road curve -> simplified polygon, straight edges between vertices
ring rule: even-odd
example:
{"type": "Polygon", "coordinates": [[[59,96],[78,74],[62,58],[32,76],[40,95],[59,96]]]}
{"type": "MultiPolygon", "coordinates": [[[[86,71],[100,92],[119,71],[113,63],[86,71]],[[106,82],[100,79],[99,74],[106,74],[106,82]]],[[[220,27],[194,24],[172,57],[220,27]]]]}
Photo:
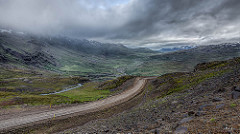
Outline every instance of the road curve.
{"type": "Polygon", "coordinates": [[[66,118],[72,115],[72,114],[83,115],[88,113],[93,112],[99,111],[113,106],[118,105],[127,101],[131,99],[141,92],[145,85],[147,81],[147,79],[152,79],[150,78],[137,78],[135,82],[133,87],[117,95],[109,97],[105,99],[97,101],[79,105],[71,107],[48,111],[46,111],[34,114],[24,116],[15,118],[11,118],[6,120],[0,120],[0,131],[2,130],[6,130],[18,128],[24,126],[35,123],[36,122],[47,120],[54,118],[57,118],[62,117],[60,118],[66,117],[66,118]]]}

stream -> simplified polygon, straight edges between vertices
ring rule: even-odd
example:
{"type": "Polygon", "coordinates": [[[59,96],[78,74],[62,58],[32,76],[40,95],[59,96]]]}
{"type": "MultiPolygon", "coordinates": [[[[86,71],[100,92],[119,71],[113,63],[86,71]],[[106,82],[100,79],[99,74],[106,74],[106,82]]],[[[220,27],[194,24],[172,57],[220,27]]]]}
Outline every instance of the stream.
{"type": "Polygon", "coordinates": [[[78,84],[77,86],[69,88],[63,89],[63,90],[51,93],[43,94],[39,94],[42,95],[47,95],[56,94],[64,92],[78,88],[82,86],[82,84],[78,84]]]}

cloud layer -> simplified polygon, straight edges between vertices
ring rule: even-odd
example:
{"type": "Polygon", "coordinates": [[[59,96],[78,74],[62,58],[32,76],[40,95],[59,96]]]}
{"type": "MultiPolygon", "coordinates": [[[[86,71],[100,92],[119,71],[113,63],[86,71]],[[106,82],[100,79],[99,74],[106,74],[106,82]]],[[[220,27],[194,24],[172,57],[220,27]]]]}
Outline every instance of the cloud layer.
{"type": "Polygon", "coordinates": [[[121,43],[133,46],[146,46],[152,48],[156,48],[162,45],[178,43],[178,44],[191,43],[216,43],[234,41],[240,41],[240,0],[213,0],[209,1],[203,0],[113,0],[40,0],[0,0],[0,26],[13,29],[37,34],[50,35],[64,35],[97,40],[101,41],[121,43]]]}

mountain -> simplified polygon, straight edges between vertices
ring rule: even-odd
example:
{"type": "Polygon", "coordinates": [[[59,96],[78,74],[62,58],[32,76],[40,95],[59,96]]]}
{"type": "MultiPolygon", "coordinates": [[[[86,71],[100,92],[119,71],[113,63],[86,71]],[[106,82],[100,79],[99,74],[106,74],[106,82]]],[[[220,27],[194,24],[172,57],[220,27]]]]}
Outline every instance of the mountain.
{"type": "MultiPolygon", "coordinates": [[[[66,37],[42,37],[12,32],[14,31],[3,31],[0,35],[0,94],[1,98],[0,103],[2,109],[7,111],[2,113],[19,112],[10,107],[21,108],[32,108],[39,112],[39,106],[48,108],[54,105],[54,108],[69,106],[69,104],[80,103],[98,100],[121,93],[133,86],[137,77],[126,75],[147,76],[158,76],[152,78],[147,82],[143,91],[125,103],[106,110],[106,117],[111,117],[104,120],[97,120],[77,128],[74,132],[84,133],[89,132],[96,133],[96,129],[99,132],[128,132],[133,131],[137,133],[153,133],[184,132],[195,133],[197,128],[202,133],[208,133],[211,128],[213,133],[225,132],[221,128],[232,128],[230,131],[238,133],[237,128],[238,115],[239,104],[238,99],[240,95],[239,71],[240,65],[240,58],[232,58],[240,56],[240,43],[233,43],[214,45],[200,46],[189,49],[166,53],[155,52],[151,50],[142,48],[132,49],[120,44],[112,44],[66,37]],[[111,79],[114,77],[119,77],[114,80],[102,81],[106,79],[111,79]],[[89,82],[89,78],[93,78],[98,81],[93,81],[89,82]],[[228,118],[217,118],[225,116],[229,114],[228,118]],[[69,89],[74,89],[67,92],[63,92],[69,89]],[[189,122],[192,126],[187,127],[189,122]],[[61,91],[63,93],[54,94],[61,91]],[[50,95],[45,95],[49,93],[53,93],[50,95]]],[[[75,126],[77,121],[82,121],[78,118],[72,118],[68,121],[70,126],[75,126]]],[[[38,127],[37,128],[47,128],[51,131],[58,128],[56,122],[56,126],[38,127]]],[[[65,129],[61,124],[65,121],[61,121],[59,130],[65,129]]],[[[30,128],[32,132],[36,128],[30,128]]],[[[94,114],[94,118],[99,119],[94,114]]]]}
{"type": "Polygon", "coordinates": [[[95,41],[91,41],[83,39],[78,39],[66,37],[41,37],[37,36],[4,31],[0,33],[0,60],[1,64],[10,64],[19,67],[19,66],[27,68],[32,67],[30,68],[44,69],[51,70],[56,72],[65,73],[84,75],[99,74],[105,73],[106,74],[113,74],[124,73],[121,68],[122,67],[133,64],[135,60],[144,58],[145,56],[155,52],[149,49],[143,49],[139,48],[135,49],[128,48],[122,44],[118,44],[102,43],[95,41]]]}
{"type": "Polygon", "coordinates": [[[164,53],[173,52],[181,50],[185,50],[194,48],[196,46],[177,46],[179,47],[176,46],[174,47],[164,47],[158,50],[160,52],[164,53]]]}
{"type": "Polygon", "coordinates": [[[145,48],[129,48],[121,44],[100,43],[100,42],[83,39],[79,39],[67,37],[48,37],[31,35],[12,31],[2,31],[0,34],[0,62],[1,66],[7,68],[11,67],[34,70],[49,71],[60,74],[69,75],[81,75],[95,78],[104,77],[113,77],[125,75],[159,75],[172,72],[185,71],[192,70],[197,63],[207,62],[217,60],[224,60],[235,57],[240,56],[240,43],[234,43],[214,45],[200,46],[192,48],[187,46],[179,47],[186,50],[176,51],[179,48],[171,48],[176,52],[161,53],[145,48]]]}
{"type": "Polygon", "coordinates": [[[191,49],[178,51],[169,53],[157,54],[151,56],[145,61],[140,65],[135,68],[130,69],[128,73],[134,74],[135,75],[139,75],[141,74],[146,75],[150,75],[163,74],[173,72],[184,72],[189,71],[193,69],[196,64],[205,62],[226,60],[235,57],[239,57],[240,55],[240,43],[225,43],[226,44],[200,46],[196,47],[195,47],[191,49]]]}

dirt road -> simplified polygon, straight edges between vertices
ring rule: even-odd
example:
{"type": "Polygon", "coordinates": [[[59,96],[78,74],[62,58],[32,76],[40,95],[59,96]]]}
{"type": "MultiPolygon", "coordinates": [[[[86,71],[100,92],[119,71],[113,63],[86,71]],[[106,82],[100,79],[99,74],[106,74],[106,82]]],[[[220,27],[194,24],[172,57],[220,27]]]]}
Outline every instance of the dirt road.
{"type": "Polygon", "coordinates": [[[25,126],[29,124],[33,124],[33,123],[51,119],[62,117],[60,118],[66,117],[66,118],[72,115],[72,114],[83,115],[87,113],[99,111],[113,106],[118,105],[127,101],[134,97],[141,92],[147,81],[147,79],[152,79],[150,78],[137,78],[133,87],[117,95],[101,100],[84,104],[82,104],[72,107],[64,108],[56,110],[51,110],[37,113],[20,117],[10,118],[6,120],[0,120],[0,131],[5,130],[17,128],[25,126]]]}

